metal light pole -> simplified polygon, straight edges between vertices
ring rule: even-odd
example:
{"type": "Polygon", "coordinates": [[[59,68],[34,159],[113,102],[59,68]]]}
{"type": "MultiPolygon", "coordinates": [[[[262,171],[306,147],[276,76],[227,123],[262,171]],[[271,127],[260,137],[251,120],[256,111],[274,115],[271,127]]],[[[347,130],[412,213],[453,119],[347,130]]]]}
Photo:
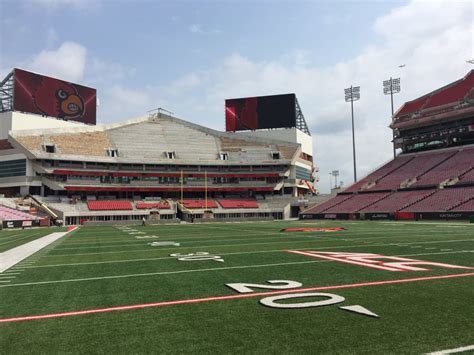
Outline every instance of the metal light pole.
{"type": "Polygon", "coordinates": [[[333,177],[334,175],[335,181],[335,187],[337,190],[338,185],[337,187],[337,178],[339,175],[339,171],[337,170],[333,170],[331,173],[333,177]]]}
{"type": "Polygon", "coordinates": [[[352,126],[352,132],[353,154],[354,176],[354,182],[358,181],[357,180],[356,163],[355,141],[354,119],[354,117],[353,102],[359,100],[360,98],[360,86],[355,87],[351,86],[351,87],[344,90],[345,94],[345,101],[347,102],[351,102],[351,106],[352,126]]]}
{"type": "MultiPolygon", "coordinates": [[[[400,78],[393,79],[391,78],[388,80],[383,81],[383,93],[386,95],[390,95],[391,99],[391,105],[392,121],[393,123],[394,107],[393,98],[393,94],[399,93],[401,90],[400,82],[400,78]]],[[[396,158],[395,137],[395,132],[396,131],[392,130],[393,144],[393,150],[394,158],[396,158]]]]}

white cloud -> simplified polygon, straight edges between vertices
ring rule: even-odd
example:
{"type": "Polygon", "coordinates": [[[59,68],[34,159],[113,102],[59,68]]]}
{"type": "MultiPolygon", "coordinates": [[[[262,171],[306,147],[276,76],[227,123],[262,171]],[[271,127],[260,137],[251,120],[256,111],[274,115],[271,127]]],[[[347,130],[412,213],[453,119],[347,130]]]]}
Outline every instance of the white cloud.
{"type": "MultiPolygon", "coordinates": [[[[177,85],[181,81],[186,82],[188,77],[200,77],[193,84],[194,95],[182,95],[181,100],[174,102],[188,119],[204,113],[219,118],[220,122],[210,122],[206,119],[199,120],[202,124],[223,129],[223,103],[225,98],[292,92],[296,93],[313,135],[316,165],[320,165],[321,189],[327,192],[329,185],[328,173],[337,168],[341,173],[340,179],[348,185],[352,182],[352,152],[350,104],[344,102],[344,88],[354,85],[361,85],[361,100],[355,103],[357,158],[359,179],[392,157],[391,132],[387,127],[390,121],[390,98],[382,94],[382,81],[391,77],[401,77],[402,93],[395,96],[395,107],[463,76],[472,67],[465,63],[465,58],[473,58],[473,10],[470,2],[436,1],[415,1],[394,9],[388,14],[377,19],[372,27],[382,44],[369,44],[354,58],[323,68],[311,66],[303,51],[283,58],[258,62],[237,54],[230,55],[217,67],[202,73],[188,75],[172,84],[184,92],[189,89],[177,85]],[[405,68],[397,68],[401,63],[407,63],[405,68]]],[[[198,26],[191,30],[198,34],[202,29],[198,26]]]]}
{"type": "Polygon", "coordinates": [[[194,34],[202,34],[215,35],[220,34],[220,31],[216,29],[211,30],[207,30],[203,29],[202,25],[198,24],[191,24],[193,25],[189,26],[189,31],[194,34]]]}
{"type": "Polygon", "coordinates": [[[26,68],[43,74],[56,77],[73,82],[80,82],[83,78],[85,69],[87,52],[86,47],[74,42],[64,42],[55,50],[44,50],[35,56],[30,63],[26,65],[26,68]]]}

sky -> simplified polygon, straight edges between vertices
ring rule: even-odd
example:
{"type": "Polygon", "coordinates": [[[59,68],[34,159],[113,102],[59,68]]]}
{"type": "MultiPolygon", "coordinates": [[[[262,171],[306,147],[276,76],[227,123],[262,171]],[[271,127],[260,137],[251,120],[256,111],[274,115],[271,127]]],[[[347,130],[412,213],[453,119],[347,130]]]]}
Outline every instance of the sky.
{"type": "Polygon", "coordinates": [[[97,88],[100,105],[98,109],[98,123],[113,123],[144,115],[149,110],[162,107],[174,113],[177,117],[218,130],[225,129],[224,100],[228,98],[288,93],[296,94],[314,140],[314,160],[319,169],[320,181],[317,185],[322,194],[329,191],[331,170],[340,170],[339,180],[347,186],[353,182],[351,118],[350,104],[344,101],[344,89],[352,85],[361,87],[361,100],[354,103],[357,174],[360,179],[393,157],[389,124],[391,120],[390,96],[383,96],[382,80],[401,77],[402,92],[394,96],[396,110],[402,104],[462,77],[474,67],[465,61],[474,58],[474,2],[466,0],[355,1],[245,0],[177,0],[173,1],[117,0],[0,0],[0,77],[4,78],[15,66],[97,88]]]}

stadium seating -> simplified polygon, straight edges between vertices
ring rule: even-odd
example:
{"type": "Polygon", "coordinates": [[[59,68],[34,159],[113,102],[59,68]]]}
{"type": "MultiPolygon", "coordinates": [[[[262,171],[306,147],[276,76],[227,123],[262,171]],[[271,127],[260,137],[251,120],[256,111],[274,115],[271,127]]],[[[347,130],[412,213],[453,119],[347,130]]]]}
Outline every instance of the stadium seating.
{"type": "Polygon", "coordinates": [[[473,198],[474,198],[474,187],[463,187],[459,188],[447,188],[439,190],[432,195],[406,208],[402,209],[402,211],[413,212],[438,212],[449,211],[459,206],[473,198]]]}
{"type": "Polygon", "coordinates": [[[434,192],[436,190],[414,190],[410,191],[402,191],[394,193],[387,197],[360,211],[361,212],[395,212],[400,210],[404,208],[425,198],[434,192]]]}
{"type": "Polygon", "coordinates": [[[391,193],[384,192],[382,193],[378,192],[376,193],[363,193],[355,195],[351,198],[346,200],[341,203],[334,206],[324,211],[324,213],[352,213],[357,212],[388,196],[391,193]]]}
{"type": "Polygon", "coordinates": [[[23,220],[35,220],[38,218],[37,217],[27,213],[13,209],[0,205],[0,220],[8,221],[23,220]]]}
{"type": "Polygon", "coordinates": [[[337,195],[334,197],[322,203],[318,204],[315,206],[311,207],[304,212],[306,213],[322,213],[326,210],[339,204],[353,197],[355,195],[348,194],[346,195],[337,195]]]}
{"type": "Polygon", "coordinates": [[[411,186],[412,187],[438,185],[450,178],[456,178],[472,168],[474,164],[474,148],[467,148],[459,151],[454,155],[420,177],[416,183],[411,186]]]}
{"type": "Polygon", "coordinates": [[[453,212],[470,212],[474,211],[474,197],[471,198],[471,199],[454,208],[449,211],[453,212]]]}
{"type": "Polygon", "coordinates": [[[451,150],[449,152],[421,154],[415,157],[401,167],[390,173],[378,181],[374,187],[370,190],[382,190],[397,189],[401,187],[400,184],[408,179],[415,178],[423,174],[432,169],[437,165],[444,161],[454,154],[451,150]]]}
{"type": "Polygon", "coordinates": [[[429,100],[423,109],[427,109],[439,106],[450,104],[455,104],[461,101],[468,93],[472,89],[474,81],[474,74],[471,74],[466,77],[456,82],[448,87],[442,89],[432,94],[429,100]]]}
{"type": "Polygon", "coordinates": [[[256,201],[252,200],[218,200],[218,202],[221,206],[221,207],[226,209],[237,208],[259,208],[259,207],[256,201]]]}
{"type": "Polygon", "coordinates": [[[217,202],[213,200],[208,200],[207,203],[207,208],[206,205],[206,201],[204,200],[184,200],[179,202],[186,208],[191,209],[217,208],[218,208],[217,202]]]}
{"type": "Polygon", "coordinates": [[[140,202],[136,202],[134,206],[138,209],[169,209],[171,208],[169,204],[167,203],[150,203],[140,202]]]}
{"type": "Polygon", "coordinates": [[[367,177],[356,183],[350,186],[345,192],[354,192],[358,191],[368,184],[373,183],[381,179],[389,174],[394,171],[395,171],[405,164],[409,163],[413,158],[413,156],[400,156],[392,160],[383,166],[367,176],[367,177]]]}
{"type": "Polygon", "coordinates": [[[464,174],[460,177],[460,183],[474,183],[474,166],[472,169],[464,174]]]}
{"type": "Polygon", "coordinates": [[[119,201],[121,200],[113,201],[108,201],[97,200],[93,201],[87,201],[87,205],[90,211],[96,211],[118,210],[133,210],[133,207],[130,201],[119,201]]]}

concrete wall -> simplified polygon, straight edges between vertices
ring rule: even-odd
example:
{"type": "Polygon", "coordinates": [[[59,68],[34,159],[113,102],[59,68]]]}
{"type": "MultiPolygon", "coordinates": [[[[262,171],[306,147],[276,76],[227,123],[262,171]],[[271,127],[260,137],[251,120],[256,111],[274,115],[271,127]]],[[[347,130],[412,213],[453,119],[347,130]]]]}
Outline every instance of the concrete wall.
{"type": "Polygon", "coordinates": [[[243,135],[252,137],[256,137],[268,139],[280,140],[285,142],[296,143],[301,144],[302,148],[302,152],[313,156],[313,141],[312,136],[306,134],[295,128],[279,128],[277,129],[261,130],[236,132],[235,135],[243,135]]]}
{"type": "Polygon", "coordinates": [[[0,114],[0,139],[7,139],[9,130],[10,131],[55,128],[74,127],[83,126],[85,125],[77,122],[59,120],[51,117],[44,117],[39,115],[16,112],[5,112],[0,114]]]}

